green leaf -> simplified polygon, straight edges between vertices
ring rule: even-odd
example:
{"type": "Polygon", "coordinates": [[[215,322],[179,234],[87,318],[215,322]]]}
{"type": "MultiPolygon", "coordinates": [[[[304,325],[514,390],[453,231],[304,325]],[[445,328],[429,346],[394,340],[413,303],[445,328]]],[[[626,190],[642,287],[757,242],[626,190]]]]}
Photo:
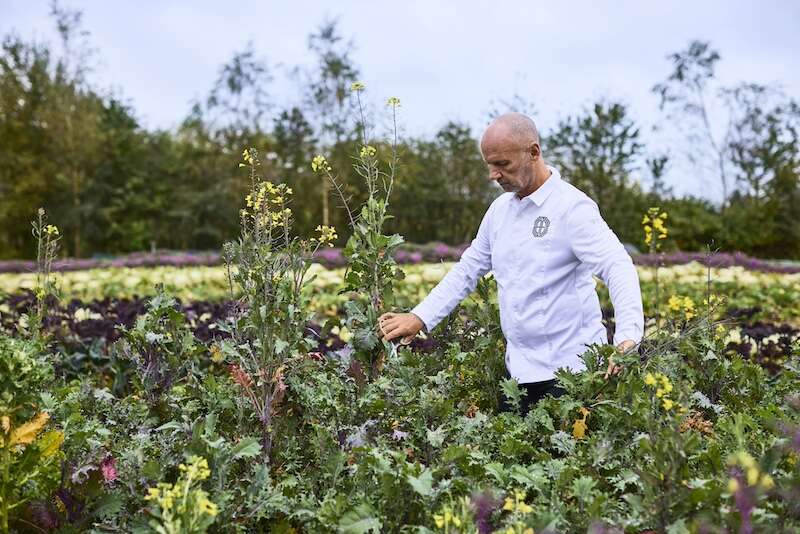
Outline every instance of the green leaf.
{"type": "Polygon", "coordinates": [[[485,467],[486,474],[491,475],[500,485],[505,484],[506,475],[504,466],[498,462],[491,462],[493,463],[486,464],[485,467]]]}
{"type": "Polygon", "coordinates": [[[261,451],[261,446],[256,437],[248,437],[240,440],[235,446],[231,448],[231,454],[234,460],[235,459],[257,456],[261,451]]]}
{"type": "Polygon", "coordinates": [[[526,467],[516,464],[511,467],[510,473],[511,478],[526,487],[526,488],[537,487],[547,482],[544,470],[541,466],[536,464],[526,467]]]}
{"type": "Polygon", "coordinates": [[[106,493],[99,498],[94,511],[94,515],[103,518],[110,518],[119,513],[123,505],[123,501],[117,494],[111,493],[106,493]]]}
{"type": "Polygon", "coordinates": [[[685,519],[681,518],[676,521],[667,527],[666,534],[688,534],[691,532],[686,525],[685,519]]]}
{"type": "Polygon", "coordinates": [[[404,242],[404,240],[402,236],[398,234],[393,234],[395,235],[390,236],[387,244],[387,248],[394,248],[398,246],[404,242]]]}
{"type": "Polygon", "coordinates": [[[570,435],[563,431],[559,431],[550,436],[550,442],[558,451],[563,453],[566,455],[570,455],[574,450],[576,442],[570,435]]]}
{"type": "Polygon", "coordinates": [[[427,497],[432,493],[433,477],[431,470],[426,467],[423,472],[417,477],[409,474],[406,478],[409,483],[415,491],[423,497],[427,497]]]}
{"type": "Polygon", "coordinates": [[[338,532],[341,534],[365,534],[371,532],[380,532],[382,528],[382,523],[376,516],[376,512],[370,504],[366,503],[362,503],[342,516],[338,525],[338,532]]]}
{"type": "Polygon", "coordinates": [[[582,503],[587,503],[592,499],[594,491],[598,482],[589,476],[582,476],[574,480],[573,480],[571,489],[574,496],[582,503]]]}
{"type": "Polygon", "coordinates": [[[432,447],[437,448],[441,446],[445,438],[445,433],[442,425],[434,430],[427,429],[427,439],[432,447]]]}
{"type": "Polygon", "coordinates": [[[512,377],[504,380],[501,383],[501,388],[503,393],[511,405],[518,411],[520,407],[521,398],[527,394],[520,388],[516,379],[512,377]]]}
{"type": "Polygon", "coordinates": [[[280,339],[276,339],[278,340],[275,340],[275,353],[277,354],[281,354],[285,352],[289,345],[289,343],[284,340],[280,339]]]}
{"type": "Polygon", "coordinates": [[[182,423],[175,421],[170,421],[160,426],[155,429],[156,431],[167,430],[180,430],[184,429],[184,425],[182,423]]]}

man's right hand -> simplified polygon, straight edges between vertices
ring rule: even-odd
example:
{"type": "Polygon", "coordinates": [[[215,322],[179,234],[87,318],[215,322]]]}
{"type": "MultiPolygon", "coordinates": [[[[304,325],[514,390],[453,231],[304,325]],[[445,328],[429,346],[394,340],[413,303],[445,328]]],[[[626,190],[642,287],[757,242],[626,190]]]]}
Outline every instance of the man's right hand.
{"type": "Polygon", "coordinates": [[[422,320],[416,315],[412,313],[395,313],[389,312],[380,316],[378,322],[380,331],[383,336],[383,341],[390,341],[398,337],[402,337],[401,343],[408,344],[425,326],[422,320]]]}

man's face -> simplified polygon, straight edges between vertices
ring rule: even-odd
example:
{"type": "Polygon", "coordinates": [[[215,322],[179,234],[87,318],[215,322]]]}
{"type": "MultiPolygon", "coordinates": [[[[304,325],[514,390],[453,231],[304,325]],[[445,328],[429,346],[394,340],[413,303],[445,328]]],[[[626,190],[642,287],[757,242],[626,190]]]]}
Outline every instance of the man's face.
{"type": "Polygon", "coordinates": [[[488,167],[489,173],[488,180],[497,182],[505,192],[528,193],[532,190],[534,182],[534,167],[530,148],[524,148],[514,144],[500,141],[502,142],[486,142],[482,144],[482,155],[488,167]]]}

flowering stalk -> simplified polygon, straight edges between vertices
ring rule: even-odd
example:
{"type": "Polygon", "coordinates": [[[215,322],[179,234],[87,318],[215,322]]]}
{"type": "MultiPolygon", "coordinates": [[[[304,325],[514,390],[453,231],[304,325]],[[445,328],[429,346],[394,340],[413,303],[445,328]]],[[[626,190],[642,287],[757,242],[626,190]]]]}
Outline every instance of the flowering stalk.
{"type": "MultiPolygon", "coordinates": [[[[651,207],[643,217],[642,222],[645,244],[648,248],[651,255],[655,255],[660,247],[660,241],[666,239],[668,235],[668,231],[665,225],[668,214],[661,211],[659,207],[651,207]]],[[[656,331],[660,331],[660,319],[659,286],[658,271],[660,264],[660,257],[657,257],[654,269],[655,297],[656,331]]]]}
{"type": "Polygon", "coordinates": [[[52,264],[58,252],[60,236],[59,229],[55,226],[47,223],[47,216],[44,208],[39,208],[37,212],[37,218],[32,224],[32,232],[37,242],[36,279],[35,295],[36,299],[36,308],[28,323],[28,331],[34,339],[39,339],[43,336],[42,323],[47,311],[47,297],[56,294],[56,287],[50,279],[52,264]]]}
{"type": "Polygon", "coordinates": [[[393,281],[402,277],[402,272],[392,256],[403,241],[400,235],[387,236],[383,234],[384,223],[389,219],[388,205],[397,169],[397,142],[396,113],[401,101],[395,97],[389,98],[386,104],[392,108],[394,129],[391,157],[387,173],[380,169],[378,155],[378,149],[370,144],[360,94],[366,88],[362,82],[354,82],[350,88],[357,96],[363,143],[355,159],[354,169],[365,180],[369,198],[355,217],[324,156],[318,155],[312,162],[312,169],[328,177],[337,189],[348,213],[352,231],[343,253],[348,260],[348,268],[345,277],[345,290],[365,296],[364,300],[352,300],[345,305],[347,328],[354,333],[353,340],[356,362],[366,367],[368,375],[373,378],[378,375],[387,356],[392,354],[390,343],[383,346],[377,334],[377,317],[385,307],[392,305],[394,297],[393,281]]]}
{"type": "MultiPolygon", "coordinates": [[[[223,353],[230,355],[236,364],[229,368],[233,379],[243,393],[261,427],[264,460],[269,461],[276,428],[274,420],[286,391],[285,374],[299,358],[311,348],[311,340],[306,339],[306,326],[310,319],[306,276],[312,255],[322,246],[331,246],[337,237],[336,230],[328,226],[317,226],[319,236],[308,240],[300,240],[291,235],[292,212],[289,206],[293,190],[284,184],[275,184],[263,179],[258,172],[260,165],[257,151],[251,148],[244,150],[241,167],[249,168],[251,188],[241,212],[241,235],[238,241],[224,244],[224,252],[230,287],[239,286],[242,292],[240,313],[229,326],[233,339],[222,343],[223,353]]],[[[312,166],[322,164],[316,159],[312,166]]]]}
{"type": "Polygon", "coordinates": [[[191,456],[187,464],[180,464],[179,469],[181,473],[178,480],[174,484],[168,483],[160,483],[155,487],[149,488],[145,500],[153,504],[149,511],[155,518],[148,523],[157,532],[163,534],[193,534],[205,532],[213,523],[218,513],[218,506],[208,498],[208,494],[200,487],[201,482],[209,477],[211,473],[206,459],[199,456],[191,456]]]}

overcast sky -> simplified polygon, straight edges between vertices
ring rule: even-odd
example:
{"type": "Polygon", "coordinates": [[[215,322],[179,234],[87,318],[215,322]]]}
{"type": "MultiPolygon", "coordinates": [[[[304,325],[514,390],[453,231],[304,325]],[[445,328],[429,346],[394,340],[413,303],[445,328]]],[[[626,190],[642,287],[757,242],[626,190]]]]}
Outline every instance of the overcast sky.
{"type": "MultiPolygon", "coordinates": [[[[218,0],[70,0],[61,4],[84,11],[84,25],[97,52],[92,80],[99,86],[113,89],[131,104],[143,126],[172,129],[188,112],[192,101],[206,96],[222,65],[252,40],[256,50],[272,65],[309,66],[314,62],[307,49],[307,36],[327,18],[339,18],[341,33],[355,41],[354,57],[372,99],[398,96],[402,102],[402,119],[407,134],[429,136],[449,120],[465,121],[480,133],[494,104],[519,94],[535,107],[534,118],[545,135],[561,117],[577,112],[600,97],[627,102],[652,151],[679,151],[679,130],[655,135],[650,129],[663,121],[651,88],[671,72],[666,54],[686,48],[691,39],[709,40],[721,54],[717,76],[723,85],[744,81],[780,85],[788,96],[800,96],[800,2],[796,1],[598,1],[545,2],[530,0],[457,1],[410,0],[403,2],[361,1],[270,1],[222,2],[218,0]]],[[[24,36],[56,42],[47,0],[0,0],[0,34],[14,30],[24,36]]],[[[686,166],[675,163],[668,177],[678,193],[708,194],[712,190],[686,166]]],[[[278,81],[269,89],[278,103],[295,101],[298,86],[278,81]]]]}

